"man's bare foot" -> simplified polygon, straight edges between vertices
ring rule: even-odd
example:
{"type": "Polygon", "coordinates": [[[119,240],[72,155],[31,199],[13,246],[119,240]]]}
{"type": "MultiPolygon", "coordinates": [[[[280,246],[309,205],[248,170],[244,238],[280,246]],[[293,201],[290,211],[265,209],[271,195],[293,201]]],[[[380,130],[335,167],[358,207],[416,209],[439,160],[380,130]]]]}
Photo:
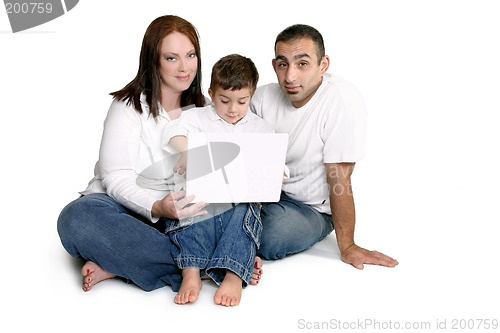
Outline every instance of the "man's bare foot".
{"type": "Polygon", "coordinates": [[[259,282],[261,278],[263,272],[262,267],[263,266],[262,259],[256,255],[254,263],[254,267],[250,281],[250,284],[253,285],[257,285],[259,282]]]}
{"type": "Polygon", "coordinates": [[[193,268],[186,268],[182,270],[182,281],[181,286],[178,293],[174,298],[174,302],[177,304],[181,304],[192,303],[196,301],[202,286],[200,275],[200,270],[197,268],[191,267],[193,268]]]}
{"type": "Polygon", "coordinates": [[[103,269],[92,261],[88,261],[82,266],[81,273],[83,277],[82,285],[82,289],[86,292],[90,290],[94,285],[103,280],[113,278],[117,276],[103,269]]]}
{"type": "Polygon", "coordinates": [[[216,304],[227,306],[234,306],[239,305],[241,299],[242,289],[242,282],[241,278],[234,273],[230,271],[226,271],[226,274],[220,286],[216,292],[214,296],[214,300],[216,304]]]}

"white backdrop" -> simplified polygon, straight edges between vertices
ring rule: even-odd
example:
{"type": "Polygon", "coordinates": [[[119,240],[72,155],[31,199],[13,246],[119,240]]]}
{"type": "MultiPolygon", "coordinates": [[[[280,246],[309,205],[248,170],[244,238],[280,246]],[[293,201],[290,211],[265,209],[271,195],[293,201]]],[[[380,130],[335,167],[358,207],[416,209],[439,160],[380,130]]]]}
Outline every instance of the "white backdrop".
{"type": "Polygon", "coordinates": [[[12,34],[6,13],[0,13],[1,174],[4,178],[1,189],[2,224],[0,234],[1,326],[10,327],[9,332],[48,330],[55,332],[166,330],[189,328],[188,332],[205,328],[243,331],[294,332],[337,329],[342,321],[349,331],[389,330],[389,325],[451,329],[467,323],[472,328],[486,328],[484,320],[500,319],[497,263],[500,215],[498,209],[500,177],[498,115],[500,108],[500,11],[496,1],[395,1],[324,1],[248,2],[226,1],[153,1],[83,0],[64,16],[24,32],[12,34]],[[252,57],[261,74],[260,85],[275,80],[271,65],[275,35],[288,25],[307,22],[323,33],[332,64],[330,69],[354,83],[365,97],[369,113],[367,158],[357,166],[353,176],[357,213],[356,240],[360,245],[385,252],[401,262],[395,270],[371,266],[360,272],[340,261],[333,236],[305,253],[275,262],[265,263],[265,274],[260,286],[245,289],[241,306],[229,310],[212,304],[213,285],[205,284],[198,303],[184,307],[173,305],[173,294],[168,287],[149,293],[116,281],[104,281],[88,293],[81,292],[78,266],[61,247],[56,230],[58,212],[90,181],[97,156],[104,117],[111,101],[108,93],[121,88],[135,76],[142,37],[149,22],[163,14],[177,14],[191,21],[201,34],[204,86],[206,90],[212,64],[222,56],[233,52],[252,57]],[[369,320],[379,323],[379,327],[358,325],[369,320]]]}

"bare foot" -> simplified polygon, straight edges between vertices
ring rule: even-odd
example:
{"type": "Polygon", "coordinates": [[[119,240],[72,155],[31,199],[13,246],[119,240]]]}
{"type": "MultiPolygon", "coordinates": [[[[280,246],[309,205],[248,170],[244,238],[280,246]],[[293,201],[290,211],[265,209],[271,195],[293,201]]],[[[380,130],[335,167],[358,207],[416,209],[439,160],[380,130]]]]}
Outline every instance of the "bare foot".
{"type": "Polygon", "coordinates": [[[214,300],[216,304],[227,306],[234,306],[239,305],[241,299],[242,289],[242,282],[241,278],[234,273],[230,271],[226,271],[226,274],[220,286],[216,292],[214,296],[214,300]]]}
{"type": "Polygon", "coordinates": [[[103,269],[92,261],[88,261],[82,266],[81,273],[83,277],[82,285],[82,289],[86,292],[90,290],[97,283],[106,279],[114,278],[116,275],[109,272],[103,269]]]}
{"type": "Polygon", "coordinates": [[[250,281],[250,284],[253,285],[257,285],[259,282],[261,278],[263,272],[262,267],[263,266],[262,259],[256,255],[254,263],[254,267],[250,281]]]}
{"type": "Polygon", "coordinates": [[[174,302],[177,304],[181,304],[192,303],[196,301],[202,286],[199,269],[194,267],[190,268],[186,268],[182,270],[182,281],[180,289],[176,296],[174,298],[174,302]]]}

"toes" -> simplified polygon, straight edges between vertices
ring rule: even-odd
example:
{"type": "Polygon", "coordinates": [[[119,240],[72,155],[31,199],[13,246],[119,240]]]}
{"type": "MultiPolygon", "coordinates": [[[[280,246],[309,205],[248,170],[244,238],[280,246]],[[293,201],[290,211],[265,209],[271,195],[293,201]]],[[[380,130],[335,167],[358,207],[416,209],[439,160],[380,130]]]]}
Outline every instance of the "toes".
{"type": "Polygon", "coordinates": [[[262,260],[261,258],[257,256],[258,257],[255,257],[254,266],[257,270],[258,269],[262,268],[262,260]]]}
{"type": "Polygon", "coordinates": [[[190,291],[179,292],[174,298],[174,302],[177,304],[181,304],[192,303],[196,301],[198,297],[198,293],[193,290],[188,290],[190,291]]]}

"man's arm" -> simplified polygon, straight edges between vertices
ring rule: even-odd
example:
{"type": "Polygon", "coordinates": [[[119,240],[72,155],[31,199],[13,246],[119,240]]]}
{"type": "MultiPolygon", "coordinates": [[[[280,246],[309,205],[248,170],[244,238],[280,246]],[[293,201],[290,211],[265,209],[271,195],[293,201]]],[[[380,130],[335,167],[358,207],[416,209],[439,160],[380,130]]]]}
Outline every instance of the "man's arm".
{"type": "Polygon", "coordinates": [[[356,245],[354,241],[355,219],[355,209],[351,183],[351,175],[354,169],[354,163],[325,163],[327,180],[329,187],[330,207],[331,207],[333,223],[338,245],[341,253],[341,259],[345,262],[359,269],[363,269],[364,264],[375,264],[390,267],[396,266],[398,262],[392,258],[376,251],[370,251],[356,245]]]}

